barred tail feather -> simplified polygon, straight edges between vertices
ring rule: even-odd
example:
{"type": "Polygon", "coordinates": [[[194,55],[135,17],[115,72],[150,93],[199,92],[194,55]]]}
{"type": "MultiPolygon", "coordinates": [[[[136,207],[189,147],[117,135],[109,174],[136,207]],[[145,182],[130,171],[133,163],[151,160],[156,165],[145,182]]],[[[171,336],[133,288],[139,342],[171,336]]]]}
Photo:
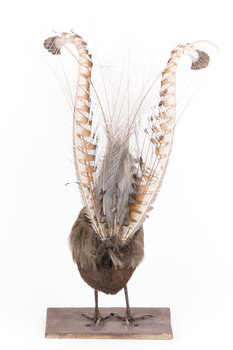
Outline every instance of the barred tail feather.
{"type": "MultiPolygon", "coordinates": [[[[93,63],[86,44],[80,36],[74,33],[61,33],[63,34],[46,39],[43,46],[54,55],[60,55],[62,47],[68,48],[65,44],[72,44],[77,48],[79,71],[74,107],[73,122],[73,136],[74,156],[79,186],[85,203],[86,211],[94,231],[100,240],[108,240],[115,236],[122,241],[129,240],[141,227],[157,195],[165,173],[171,151],[175,126],[176,108],[176,81],[177,67],[182,56],[188,54],[192,60],[191,69],[197,71],[207,67],[210,59],[206,53],[197,49],[196,43],[177,46],[172,52],[165,68],[161,73],[161,79],[159,97],[157,102],[154,90],[157,78],[152,81],[145,92],[145,84],[137,95],[131,85],[133,77],[133,71],[126,73],[128,79],[124,79],[124,66],[119,79],[114,82],[115,94],[111,106],[111,100],[107,94],[107,86],[103,72],[100,72],[103,85],[102,91],[106,96],[99,95],[98,84],[93,83],[93,63]],[[141,124],[149,126],[141,130],[141,124]]],[[[117,264],[117,258],[112,254],[112,258],[117,264]]]]}

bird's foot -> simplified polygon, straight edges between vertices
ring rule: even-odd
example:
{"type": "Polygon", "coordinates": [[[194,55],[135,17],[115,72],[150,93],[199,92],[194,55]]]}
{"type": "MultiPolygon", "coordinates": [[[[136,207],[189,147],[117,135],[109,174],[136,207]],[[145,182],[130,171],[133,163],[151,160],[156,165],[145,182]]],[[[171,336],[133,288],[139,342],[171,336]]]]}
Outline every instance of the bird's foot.
{"type": "MultiPolygon", "coordinates": [[[[108,319],[113,315],[110,313],[102,316],[100,312],[98,311],[94,313],[94,316],[92,316],[86,313],[81,314],[81,316],[85,317],[89,320],[94,321],[95,324],[97,329],[99,329],[100,323],[106,320],[107,319],[108,319]]],[[[89,327],[92,325],[90,324],[86,324],[87,327],[89,327]]]]}
{"type": "Polygon", "coordinates": [[[123,316],[120,315],[116,313],[112,313],[111,315],[116,318],[125,322],[126,324],[127,329],[128,329],[130,324],[132,324],[136,327],[140,325],[139,324],[138,322],[135,323],[135,321],[138,321],[145,319],[149,317],[153,317],[153,315],[149,314],[145,314],[137,316],[133,316],[131,311],[126,311],[125,315],[123,316]]]}

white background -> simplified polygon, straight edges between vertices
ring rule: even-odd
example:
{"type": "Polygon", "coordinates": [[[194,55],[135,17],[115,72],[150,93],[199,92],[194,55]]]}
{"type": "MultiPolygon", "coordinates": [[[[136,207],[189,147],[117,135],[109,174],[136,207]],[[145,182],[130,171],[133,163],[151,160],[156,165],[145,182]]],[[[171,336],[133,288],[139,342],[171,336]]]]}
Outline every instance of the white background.
{"type": "MultiPolygon", "coordinates": [[[[232,215],[232,92],[232,12],[229,1],[126,1],[37,1],[22,1],[10,1],[1,7],[1,58],[0,171],[1,230],[0,261],[0,344],[2,349],[75,349],[79,348],[112,349],[129,347],[151,349],[229,349],[233,347],[232,327],[233,300],[232,215]],[[171,160],[163,185],[153,211],[145,224],[145,259],[128,283],[131,306],[170,306],[174,339],[170,341],[64,340],[44,340],[46,307],[73,307],[94,305],[93,290],[82,281],[72,260],[67,241],[70,230],[81,207],[80,196],[76,185],[63,186],[70,181],[74,181],[70,128],[71,117],[56,81],[41,57],[43,39],[54,34],[50,30],[65,31],[73,28],[87,40],[92,37],[116,41],[125,36],[140,43],[144,40],[158,51],[170,50],[178,44],[203,39],[212,40],[221,50],[216,66],[187,107],[177,128],[171,160]]],[[[121,292],[115,296],[100,295],[100,306],[124,306],[124,296],[121,292]]]]}

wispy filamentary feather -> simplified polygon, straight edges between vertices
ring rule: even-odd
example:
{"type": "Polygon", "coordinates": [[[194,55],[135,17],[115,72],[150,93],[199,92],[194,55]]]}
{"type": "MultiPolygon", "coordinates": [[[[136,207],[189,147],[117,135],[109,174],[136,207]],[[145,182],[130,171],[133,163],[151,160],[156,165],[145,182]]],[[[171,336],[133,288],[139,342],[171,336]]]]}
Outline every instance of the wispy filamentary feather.
{"type": "Polygon", "coordinates": [[[155,77],[149,77],[147,86],[143,85],[140,94],[134,93],[131,74],[125,74],[124,69],[119,74],[119,80],[111,81],[114,93],[108,92],[105,83],[105,79],[102,79],[103,88],[106,92],[105,97],[99,95],[98,84],[94,83],[92,72],[95,68],[88,50],[87,45],[79,35],[72,33],[61,33],[63,34],[45,40],[44,45],[47,50],[55,55],[60,55],[62,46],[70,43],[76,46],[78,54],[79,71],[74,108],[74,154],[78,180],[84,201],[87,214],[94,232],[103,241],[115,236],[124,241],[129,239],[140,229],[157,194],[167,167],[169,157],[171,150],[175,124],[176,104],[176,80],[177,66],[182,55],[188,54],[192,61],[191,69],[198,70],[206,67],[209,62],[209,57],[205,52],[197,50],[194,44],[179,45],[173,50],[165,68],[161,74],[160,92],[158,101],[154,93],[155,77]]]}

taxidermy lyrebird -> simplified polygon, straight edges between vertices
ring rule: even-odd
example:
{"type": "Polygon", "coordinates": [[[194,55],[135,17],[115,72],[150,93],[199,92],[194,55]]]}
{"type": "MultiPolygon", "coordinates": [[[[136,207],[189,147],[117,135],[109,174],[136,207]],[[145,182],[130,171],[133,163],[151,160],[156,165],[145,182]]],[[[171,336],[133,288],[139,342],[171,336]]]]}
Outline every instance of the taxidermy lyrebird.
{"type": "MultiPolygon", "coordinates": [[[[81,276],[86,283],[94,289],[95,297],[95,311],[93,316],[85,315],[99,325],[101,321],[112,316],[126,321],[127,325],[137,319],[142,319],[151,315],[133,315],[130,308],[127,288],[127,284],[133,273],[144,257],[144,241],[143,224],[157,194],[166,170],[171,150],[175,125],[176,103],[176,76],[178,63],[183,55],[188,55],[191,59],[191,70],[199,70],[207,67],[209,63],[209,56],[196,48],[197,42],[192,44],[180,45],[173,50],[166,66],[161,73],[159,96],[156,101],[153,90],[156,81],[155,77],[148,78],[147,89],[143,86],[139,95],[129,89],[132,78],[130,73],[124,83],[121,74],[120,84],[115,84],[115,94],[106,97],[106,104],[96,86],[92,76],[94,66],[85,41],[78,35],[72,32],[59,34],[44,41],[44,47],[54,55],[60,55],[62,47],[66,48],[76,59],[79,69],[75,100],[73,107],[73,143],[74,157],[78,183],[83,197],[84,205],[72,229],[70,236],[70,246],[73,258],[78,267],[81,276]],[[126,315],[119,315],[112,313],[108,315],[101,315],[98,306],[98,291],[108,294],[115,294],[124,288],[126,300],[126,315]],[[71,51],[68,44],[73,44],[77,51],[77,56],[71,51]]],[[[104,91],[108,91],[104,82],[104,91]]]]}

